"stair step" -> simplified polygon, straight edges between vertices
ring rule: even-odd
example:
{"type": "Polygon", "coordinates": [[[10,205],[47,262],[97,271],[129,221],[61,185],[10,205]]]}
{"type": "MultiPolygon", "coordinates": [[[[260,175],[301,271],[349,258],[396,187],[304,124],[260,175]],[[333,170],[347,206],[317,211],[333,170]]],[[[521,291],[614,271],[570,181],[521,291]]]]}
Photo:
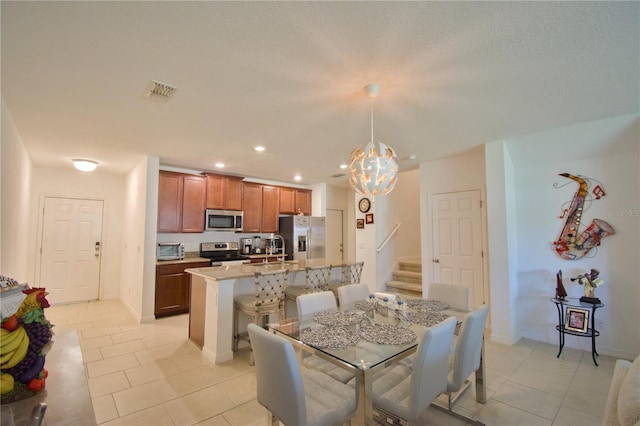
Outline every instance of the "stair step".
{"type": "Polygon", "coordinates": [[[416,272],[401,270],[393,271],[393,279],[397,281],[401,281],[420,285],[421,287],[422,281],[422,275],[420,272],[416,272]]]}
{"type": "Polygon", "coordinates": [[[400,281],[393,280],[386,282],[386,289],[391,292],[405,295],[418,297],[422,297],[422,284],[411,283],[400,281]]]}
{"type": "Polygon", "coordinates": [[[398,266],[399,270],[415,272],[421,273],[422,271],[422,265],[421,261],[407,260],[402,260],[404,261],[399,261],[398,266]]]}

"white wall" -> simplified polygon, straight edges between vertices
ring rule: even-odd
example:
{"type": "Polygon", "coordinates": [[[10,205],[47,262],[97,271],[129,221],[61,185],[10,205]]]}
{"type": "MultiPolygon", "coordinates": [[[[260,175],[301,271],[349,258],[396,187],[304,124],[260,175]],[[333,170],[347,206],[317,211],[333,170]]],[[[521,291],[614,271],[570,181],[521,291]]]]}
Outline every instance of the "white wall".
{"type": "Polygon", "coordinates": [[[29,242],[29,271],[35,275],[31,278],[36,285],[39,278],[40,254],[38,249],[41,238],[44,201],[45,197],[54,197],[99,200],[104,200],[102,239],[101,246],[100,283],[99,296],[102,299],[118,298],[118,281],[120,274],[120,247],[122,220],[122,212],[124,180],[122,176],[102,173],[96,171],[89,173],[76,171],[69,161],[68,169],[51,168],[35,166],[33,170],[33,180],[31,194],[31,198],[29,242]]]}
{"type": "MultiPolygon", "coordinates": [[[[569,278],[596,267],[606,284],[595,291],[606,307],[598,310],[596,318],[601,335],[597,340],[598,352],[630,359],[640,353],[640,265],[640,246],[638,238],[640,230],[639,165],[638,158],[640,135],[637,116],[624,116],[576,125],[511,140],[506,143],[514,159],[515,176],[513,181],[517,213],[517,255],[520,260],[515,279],[517,290],[520,334],[525,337],[557,344],[557,311],[549,298],[554,296],[557,270],[562,270],[566,289],[570,296],[579,297],[583,295],[583,287],[570,282],[569,278]],[[583,225],[588,226],[594,218],[603,219],[614,227],[616,234],[603,239],[601,245],[587,257],[574,261],[563,260],[552,249],[551,243],[558,237],[565,219],[559,219],[563,203],[570,202],[578,188],[578,184],[557,174],[564,172],[596,179],[605,188],[606,196],[584,204],[583,225]],[[536,147],[538,155],[530,153],[531,147],[536,147]],[[567,142],[571,142],[572,149],[567,151],[567,142]],[[569,155],[575,151],[575,159],[569,155]]],[[[567,346],[590,350],[590,339],[571,336],[567,336],[567,346]]]]}
{"type": "Polygon", "coordinates": [[[0,275],[8,276],[22,282],[34,283],[28,267],[29,245],[29,217],[32,168],[31,160],[17,131],[10,112],[2,98],[1,105],[0,185],[0,275]]]}
{"type": "Polygon", "coordinates": [[[141,161],[125,178],[124,201],[122,212],[123,216],[120,285],[119,292],[120,298],[137,320],[143,322],[152,320],[155,290],[155,254],[157,218],[158,157],[148,157],[141,161]],[[149,227],[154,231],[149,237],[149,227]],[[149,174],[153,175],[150,182],[149,174]]]}

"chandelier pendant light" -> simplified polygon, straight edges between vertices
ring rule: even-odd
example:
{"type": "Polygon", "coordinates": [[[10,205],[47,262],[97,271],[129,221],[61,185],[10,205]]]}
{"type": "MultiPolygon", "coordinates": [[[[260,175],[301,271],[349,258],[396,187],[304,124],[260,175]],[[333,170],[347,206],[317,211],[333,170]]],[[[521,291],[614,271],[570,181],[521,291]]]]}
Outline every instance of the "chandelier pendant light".
{"type": "Polygon", "coordinates": [[[374,100],[379,92],[379,88],[377,84],[370,84],[364,87],[365,92],[371,99],[371,141],[363,147],[359,147],[353,150],[350,156],[348,168],[351,186],[359,193],[369,197],[374,201],[376,195],[383,195],[389,193],[394,189],[397,179],[396,175],[398,170],[395,151],[389,146],[380,142],[377,148],[374,142],[373,131],[373,108],[374,100]]]}

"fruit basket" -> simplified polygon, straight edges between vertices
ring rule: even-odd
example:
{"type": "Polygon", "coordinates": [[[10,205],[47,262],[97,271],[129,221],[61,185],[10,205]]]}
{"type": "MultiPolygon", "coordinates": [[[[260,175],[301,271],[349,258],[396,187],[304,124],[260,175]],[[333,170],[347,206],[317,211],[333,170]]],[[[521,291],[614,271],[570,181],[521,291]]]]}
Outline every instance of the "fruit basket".
{"type": "Polygon", "coordinates": [[[2,319],[0,331],[0,388],[1,400],[2,404],[26,398],[41,392],[44,388],[48,372],[45,367],[45,357],[53,343],[52,324],[45,318],[44,309],[50,306],[46,298],[47,293],[44,288],[31,288],[27,285],[13,285],[3,286],[0,295],[2,302],[2,319]],[[17,309],[11,309],[11,303],[4,303],[10,299],[16,305],[16,300],[21,300],[17,309]]]}

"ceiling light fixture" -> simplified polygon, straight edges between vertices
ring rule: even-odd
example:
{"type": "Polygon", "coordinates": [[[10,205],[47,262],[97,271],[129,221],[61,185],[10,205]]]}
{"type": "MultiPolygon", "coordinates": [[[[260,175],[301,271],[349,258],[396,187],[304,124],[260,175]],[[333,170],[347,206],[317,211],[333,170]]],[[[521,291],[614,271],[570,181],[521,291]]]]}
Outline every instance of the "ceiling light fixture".
{"type": "Polygon", "coordinates": [[[98,164],[96,161],[89,160],[85,159],[73,159],[72,161],[75,168],[80,171],[86,172],[90,172],[95,170],[98,164]]]}
{"type": "Polygon", "coordinates": [[[303,178],[299,175],[295,175],[294,178],[294,180],[299,181],[303,180],[301,179],[303,178]]]}
{"type": "Polygon", "coordinates": [[[379,92],[379,86],[376,84],[370,84],[364,87],[365,92],[371,99],[371,141],[363,147],[359,147],[353,150],[350,156],[348,168],[351,186],[359,193],[370,197],[373,201],[376,195],[383,195],[389,193],[394,189],[397,179],[396,175],[398,169],[395,151],[391,147],[380,142],[378,148],[375,147],[373,136],[373,108],[374,100],[379,92]]]}
{"type": "Polygon", "coordinates": [[[216,168],[223,168],[225,167],[225,163],[221,162],[216,162],[215,165],[216,168]]]}
{"type": "Polygon", "coordinates": [[[265,151],[265,147],[263,146],[256,146],[254,149],[259,152],[263,152],[265,151]]]}

